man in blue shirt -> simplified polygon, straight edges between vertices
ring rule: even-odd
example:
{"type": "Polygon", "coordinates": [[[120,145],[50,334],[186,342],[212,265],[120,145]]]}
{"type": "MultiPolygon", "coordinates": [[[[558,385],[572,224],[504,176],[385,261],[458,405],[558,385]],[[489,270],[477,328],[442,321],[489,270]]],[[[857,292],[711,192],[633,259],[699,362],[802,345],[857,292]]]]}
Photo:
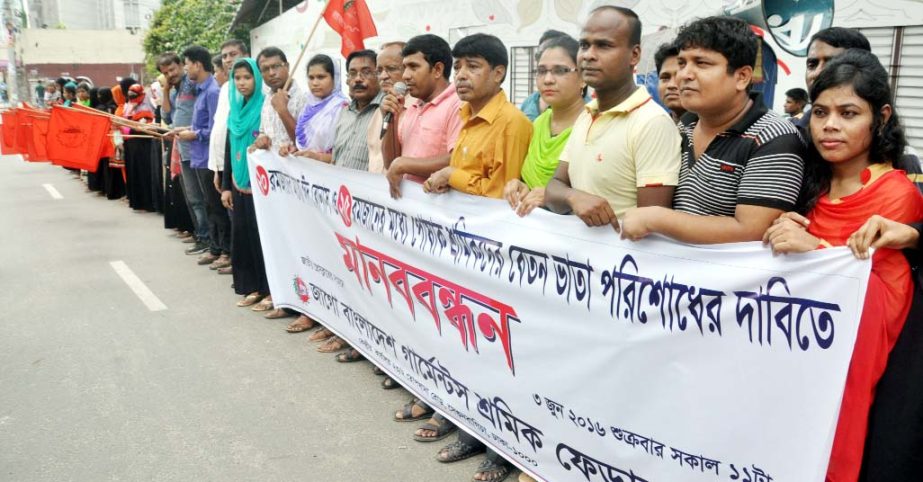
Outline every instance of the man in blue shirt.
{"type": "Polygon", "coordinates": [[[190,46],[183,52],[184,62],[187,78],[195,83],[196,95],[190,127],[177,131],[176,135],[179,140],[189,143],[190,165],[199,189],[204,200],[209,232],[208,249],[198,260],[198,265],[209,265],[219,260],[227,262],[230,252],[230,222],[227,212],[221,205],[220,195],[213,185],[214,172],[208,168],[209,142],[220,92],[220,87],[212,74],[213,70],[212,58],[208,50],[200,46],[190,46]]]}
{"type": "MultiPolygon", "coordinates": [[[[167,122],[177,131],[183,130],[192,126],[192,117],[197,93],[195,83],[183,74],[182,62],[177,54],[170,52],[160,56],[157,63],[158,69],[167,79],[167,85],[163,100],[162,113],[167,122]]],[[[176,139],[181,159],[182,170],[179,177],[185,199],[193,222],[195,245],[186,250],[186,254],[201,254],[208,251],[209,241],[208,221],[204,197],[190,163],[190,143],[176,139]]]]}

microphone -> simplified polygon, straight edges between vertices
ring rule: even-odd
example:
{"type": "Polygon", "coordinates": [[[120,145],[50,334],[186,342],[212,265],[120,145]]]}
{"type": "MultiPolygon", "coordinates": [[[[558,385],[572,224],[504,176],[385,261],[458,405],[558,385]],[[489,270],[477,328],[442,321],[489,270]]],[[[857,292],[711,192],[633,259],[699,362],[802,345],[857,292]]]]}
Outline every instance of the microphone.
{"type": "MultiPolygon", "coordinates": [[[[406,84],[402,82],[396,82],[393,87],[394,94],[400,99],[407,94],[408,88],[406,84]]],[[[387,112],[384,116],[380,136],[382,140],[390,126],[393,117],[392,112],[387,112]]]]}

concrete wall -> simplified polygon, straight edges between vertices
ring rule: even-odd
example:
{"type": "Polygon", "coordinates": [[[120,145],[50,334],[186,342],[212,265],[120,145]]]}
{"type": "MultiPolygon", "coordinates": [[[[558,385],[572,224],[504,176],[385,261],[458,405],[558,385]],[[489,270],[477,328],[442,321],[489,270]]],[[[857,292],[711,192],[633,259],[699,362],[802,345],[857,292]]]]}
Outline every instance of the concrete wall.
{"type": "Polygon", "coordinates": [[[133,34],[125,30],[65,30],[43,29],[25,29],[20,38],[21,57],[24,64],[104,64],[109,63],[124,64],[143,63],[144,55],[142,46],[143,34],[133,34]]]}
{"type": "Polygon", "coordinates": [[[90,78],[96,87],[107,86],[112,87],[117,83],[116,79],[134,73],[136,78],[144,72],[144,63],[129,64],[125,63],[70,64],[52,63],[42,63],[38,64],[28,64],[25,69],[29,79],[55,79],[65,74],[71,77],[85,76],[90,78]]]}

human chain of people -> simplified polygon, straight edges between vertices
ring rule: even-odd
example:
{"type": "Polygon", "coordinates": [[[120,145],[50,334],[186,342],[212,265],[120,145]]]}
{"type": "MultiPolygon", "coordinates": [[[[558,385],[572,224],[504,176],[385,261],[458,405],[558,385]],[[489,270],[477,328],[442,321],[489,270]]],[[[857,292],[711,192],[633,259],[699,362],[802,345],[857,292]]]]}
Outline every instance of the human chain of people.
{"type": "MultiPolygon", "coordinates": [[[[520,469],[519,481],[545,480],[742,480],[766,482],[809,473],[830,482],[916,480],[923,469],[918,450],[923,408],[919,377],[923,364],[913,332],[920,323],[919,241],[923,217],[920,161],[908,144],[890,77],[862,32],[837,26],[819,29],[807,40],[805,88],[787,90],[786,115],[777,114],[756,84],[762,81],[760,38],[747,22],[729,15],[691,19],[655,51],[656,93],[636,83],[643,21],[630,7],[603,5],[590,10],[576,37],[554,29],[543,33],[530,64],[536,90],[519,107],[509,100],[510,53],[501,38],[487,33],[462,34],[453,44],[433,32],[387,41],[375,52],[363,43],[378,34],[366,1],[327,1],[294,63],[279,46],[264,47],[252,57],[246,42],[230,37],[214,52],[198,44],[157,56],[159,77],[150,90],[129,75],[110,88],[65,78],[47,85],[40,102],[23,103],[2,112],[2,153],[66,168],[102,197],[126,202],[132,210],[158,212],[198,266],[231,278],[237,307],[289,322],[285,332],[301,333],[340,363],[370,361],[385,390],[405,387],[413,396],[392,416],[397,422],[420,421],[412,439],[425,444],[459,435],[435,453],[437,462],[451,463],[486,453],[472,480],[501,482],[520,469]],[[709,350],[778,368],[766,386],[797,370],[791,359],[803,360],[806,379],[828,380],[808,412],[813,430],[793,469],[745,444],[725,448],[715,434],[689,439],[695,425],[628,409],[673,395],[711,401],[675,373],[642,363],[634,349],[668,365],[676,359],[700,368],[693,380],[708,388],[709,350]],[[549,337],[579,345],[561,347],[585,369],[612,364],[599,380],[633,386],[624,393],[586,390],[556,368],[571,361],[540,351],[549,337]],[[322,19],[340,36],[342,58],[310,51],[311,38],[322,19]],[[604,409],[596,399],[582,414],[575,407],[598,397],[623,410],[604,409]],[[582,339],[559,325],[583,323],[582,339]],[[685,360],[665,347],[702,355],[685,360]],[[643,389],[639,377],[649,373],[654,389],[643,389]],[[842,278],[827,270],[844,265],[842,278]]],[[[591,384],[588,372],[572,378],[591,384]]]]}

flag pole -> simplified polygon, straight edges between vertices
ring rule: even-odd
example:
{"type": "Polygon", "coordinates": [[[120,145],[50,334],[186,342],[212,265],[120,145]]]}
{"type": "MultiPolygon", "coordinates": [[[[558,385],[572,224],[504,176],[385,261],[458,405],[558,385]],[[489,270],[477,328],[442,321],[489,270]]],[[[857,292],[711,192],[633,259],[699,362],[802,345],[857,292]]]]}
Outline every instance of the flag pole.
{"type": "Polygon", "coordinates": [[[151,124],[146,124],[130,120],[113,115],[103,111],[98,111],[94,109],[78,108],[60,106],[56,107],[72,111],[80,112],[92,115],[109,118],[115,124],[127,127],[159,137],[163,137],[164,134],[157,132],[157,129],[164,129],[151,124]]]}
{"type": "Polygon", "coordinates": [[[298,56],[289,73],[288,79],[281,90],[287,91],[293,79],[295,73],[302,60],[319,25],[330,2],[330,0],[324,0],[324,6],[317,18],[298,56]]]}

